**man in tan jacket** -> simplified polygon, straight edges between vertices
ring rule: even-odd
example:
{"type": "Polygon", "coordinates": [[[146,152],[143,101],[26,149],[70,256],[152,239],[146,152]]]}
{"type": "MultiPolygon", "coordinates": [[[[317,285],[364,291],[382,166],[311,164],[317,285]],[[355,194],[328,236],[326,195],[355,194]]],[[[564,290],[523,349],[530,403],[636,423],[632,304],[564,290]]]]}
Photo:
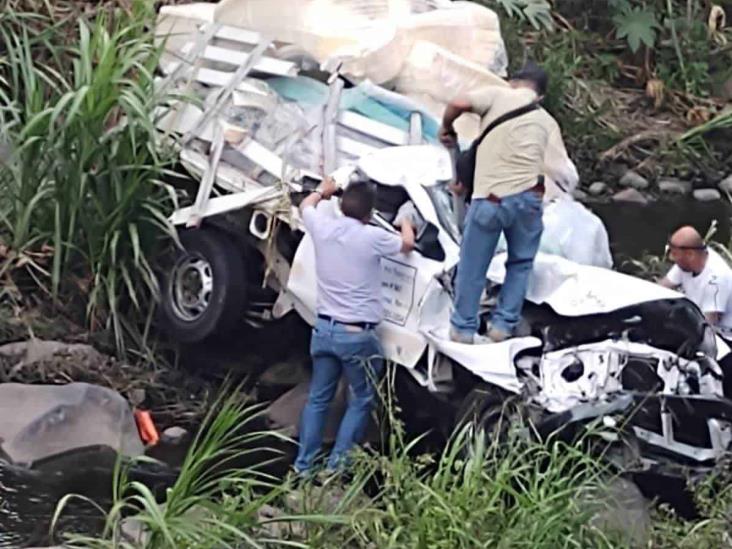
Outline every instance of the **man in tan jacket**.
{"type": "MultiPolygon", "coordinates": [[[[545,152],[552,133],[560,131],[557,122],[543,109],[534,109],[508,120],[495,127],[480,144],[477,150],[472,202],[467,213],[456,280],[455,308],[451,320],[450,339],[464,343],[499,342],[511,337],[519,321],[535,256],[538,250],[542,232],[542,200],[544,192],[544,178],[543,169],[545,152]],[[479,301],[486,284],[486,274],[502,231],[505,235],[508,249],[505,280],[485,338],[477,335],[479,301]]],[[[440,138],[446,146],[455,146],[456,140],[453,123],[464,112],[474,112],[482,116],[481,128],[485,128],[499,117],[541,100],[546,92],[548,77],[544,70],[530,63],[510,80],[510,87],[489,87],[476,90],[449,104],[444,115],[440,138]]],[[[561,183],[566,174],[547,174],[561,183]]]]}

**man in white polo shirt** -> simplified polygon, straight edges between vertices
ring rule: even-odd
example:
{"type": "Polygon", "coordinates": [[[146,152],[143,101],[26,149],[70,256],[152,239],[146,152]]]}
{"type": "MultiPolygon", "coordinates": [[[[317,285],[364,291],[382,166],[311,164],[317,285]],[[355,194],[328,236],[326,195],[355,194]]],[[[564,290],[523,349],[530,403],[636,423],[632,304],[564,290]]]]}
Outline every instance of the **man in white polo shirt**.
{"type": "Polygon", "coordinates": [[[702,237],[693,227],[685,226],[677,230],[670,238],[668,244],[669,255],[674,265],[668,273],[660,282],[663,286],[674,289],[681,289],[686,296],[699,307],[711,325],[727,336],[732,335],[732,269],[719,254],[707,247],[702,237]]]}

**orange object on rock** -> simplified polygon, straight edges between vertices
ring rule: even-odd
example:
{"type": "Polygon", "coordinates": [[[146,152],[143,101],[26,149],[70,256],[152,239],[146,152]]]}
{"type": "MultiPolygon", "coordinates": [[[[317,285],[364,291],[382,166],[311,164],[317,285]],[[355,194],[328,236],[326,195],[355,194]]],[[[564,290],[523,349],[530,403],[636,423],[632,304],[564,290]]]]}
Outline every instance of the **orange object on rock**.
{"type": "Polygon", "coordinates": [[[138,410],[134,410],[134,415],[140,436],[141,440],[148,446],[154,446],[159,442],[160,438],[159,434],[155,426],[151,415],[149,411],[138,410]]]}

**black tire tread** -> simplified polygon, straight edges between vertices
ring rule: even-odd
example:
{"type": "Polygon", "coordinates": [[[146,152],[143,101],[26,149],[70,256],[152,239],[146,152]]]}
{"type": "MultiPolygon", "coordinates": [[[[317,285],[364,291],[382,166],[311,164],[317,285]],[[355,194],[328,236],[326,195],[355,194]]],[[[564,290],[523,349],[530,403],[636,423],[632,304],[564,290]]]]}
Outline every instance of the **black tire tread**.
{"type": "MultiPolygon", "coordinates": [[[[166,331],[175,339],[181,342],[199,342],[213,335],[223,335],[232,330],[243,316],[247,301],[247,279],[242,250],[236,245],[234,240],[222,231],[208,227],[182,231],[179,235],[182,246],[186,250],[203,256],[210,262],[214,277],[214,287],[211,304],[206,312],[195,321],[187,322],[175,316],[169,294],[171,279],[166,277],[163,291],[162,308],[166,331]]],[[[180,251],[177,257],[186,252],[180,251]]]]}

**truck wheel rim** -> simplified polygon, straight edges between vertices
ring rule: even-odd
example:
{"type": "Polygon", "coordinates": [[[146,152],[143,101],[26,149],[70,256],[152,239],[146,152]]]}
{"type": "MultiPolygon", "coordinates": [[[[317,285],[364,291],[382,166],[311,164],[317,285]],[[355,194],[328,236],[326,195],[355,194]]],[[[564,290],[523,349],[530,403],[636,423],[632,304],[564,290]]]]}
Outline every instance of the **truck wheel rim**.
{"type": "Polygon", "coordinates": [[[205,312],[210,304],[213,288],[213,273],[210,263],[201,257],[187,256],[178,261],[173,270],[170,297],[173,311],[177,317],[184,321],[191,322],[200,318],[205,312]]]}

